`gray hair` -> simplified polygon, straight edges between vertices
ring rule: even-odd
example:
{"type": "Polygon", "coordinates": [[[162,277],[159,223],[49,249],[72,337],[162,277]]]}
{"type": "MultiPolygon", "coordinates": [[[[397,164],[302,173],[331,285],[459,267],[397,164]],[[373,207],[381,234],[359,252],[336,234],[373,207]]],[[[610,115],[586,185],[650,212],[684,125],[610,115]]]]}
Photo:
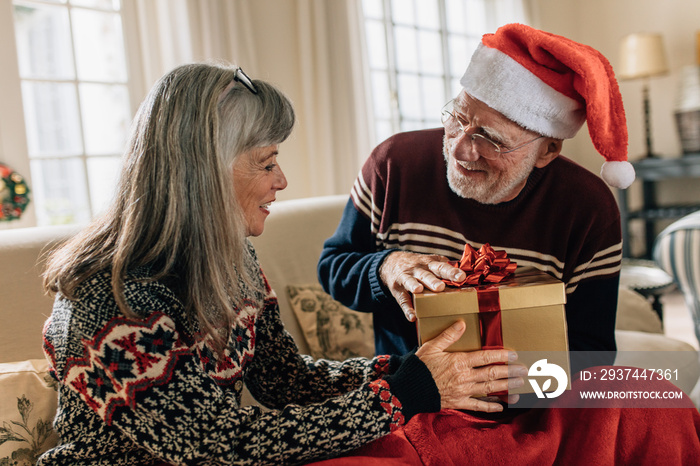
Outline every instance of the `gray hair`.
{"type": "Polygon", "coordinates": [[[163,76],[153,87],[136,113],[126,151],[115,200],[107,213],[95,221],[75,238],[50,256],[44,277],[46,288],[72,299],[78,286],[91,275],[108,269],[112,274],[112,289],[119,308],[126,316],[135,316],[124,297],[123,288],[127,271],[140,266],[148,266],[153,280],[165,279],[183,301],[188,315],[198,321],[201,329],[213,337],[216,348],[223,349],[243,301],[260,295],[259,270],[253,270],[245,236],[246,227],[234,193],[232,166],[238,156],[251,149],[282,142],[290,135],[294,122],[294,112],[290,101],[275,87],[262,81],[253,81],[259,93],[254,94],[237,81],[231,88],[236,68],[224,64],[202,64],[182,65],[163,76]]]}
{"type": "Polygon", "coordinates": [[[270,84],[255,79],[253,82],[258,94],[253,93],[240,83],[235,83],[234,87],[226,90],[219,103],[221,155],[231,166],[237,156],[256,147],[264,147],[269,145],[278,144],[287,139],[291,132],[295,121],[294,111],[289,100],[270,84]]]}

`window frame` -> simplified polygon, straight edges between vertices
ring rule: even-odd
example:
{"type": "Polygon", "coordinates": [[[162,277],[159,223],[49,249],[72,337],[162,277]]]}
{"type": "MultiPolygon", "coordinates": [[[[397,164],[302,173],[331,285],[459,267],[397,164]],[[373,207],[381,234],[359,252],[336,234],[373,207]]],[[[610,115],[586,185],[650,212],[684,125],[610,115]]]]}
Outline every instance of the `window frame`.
{"type": "MultiPolygon", "coordinates": [[[[389,92],[389,119],[380,117],[376,114],[373,104],[376,98],[372,75],[384,70],[372,67],[368,54],[368,39],[366,29],[368,21],[378,21],[378,19],[366,16],[363,1],[358,6],[360,21],[366,84],[368,99],[368,110],[370,135],[374,145],[378,144],[387,136],[408,130],[406,123],[424,128],[435,127],[440,124],[440,112],[436,111],[434,117],[427,117],[424,113],[420,119],[406,117],[401,111],[398,80],[400,73],[410,74],[420,79],[426,76],[422,70],[408,73],[398,71],[394,29],[397,25],[401,27],[412,27],[416,31],[422,30],[416,25],[410,26],[395,21],[392,9],[392,0],[368,0],[381,3],[382,18],[381,23],[384,29],[384,42],[387,64],[386,70],[389,92]],[[387,135],[379,130],[380,122],[389,123],[390,129],[387,135]]],[[[465,57],[465,69],[453,70],[451,61],[449,39],[451,35],[462,35],[466,41],[479,42],[484,31],[457,33],[448,28],[446,0],[435,0],[438,8],[439,26],[437,32],[440,36],[442,69],[439,73],[446,102],[439,102],[440,107],[456,95],[453,81],[459,78],[466,68],[469,59],[465,57]]],[[[483,6],[487,25],[484,29],[493,32],[500,24],[504,24],[504,17],[499,17],[499,2],[514,0],[480,0],[483,6]]],[[[527,24],[531,16],[529,0],[519,0],[523,16],[519,21],[527,24]]],[[[423,103],[423,89],[419,87],[420,99],[423,103]]],[[[418,47],[415,54],[421,54],[418,47]]]]}
{"type": "MultiPolygon", "coordinates": [[[[30,157],[29,153],[22,93],[22,80],[19,70],[19,60],[15,32],[13,0],[0,0],[0,61],[5,69],[0,75],[0,87],[3,91],[4,104],[0,108],[0,161],[7,164],[24,177],[30,188],[30,203],[20,219],[9,222],[0,222],[0,229],[31,227],[38,226],[34,185],[31,169],[31,160],[78,158],[83,166],[85,190],[88,194],[85,200],[90,210],[90,219],[95,217],[90,191],[90,182],[87,167],[87,159],[93,157],[121,157],[124,147],[108,155],[87,155],[83,144],[83,151],[79,155],[67,157],[30,157]]],[[[134,72],[142,61],[141,36],[138,19],[139,6],[137,0],[121,0],[120,10],[114,12],[120,16],[125,57],[126,82],[120,84],[126,87],[129,97],[129,123],[132,120],[144,94],[144,79],[142,73],[134,72]]],[[[100,11],[100,9],[78,6],[58,4],[69,9],[77,8],[100,11]]],[[[76,84],[81,82],[77,76],[73,79],[76,84]]],[[[81,134],[84,127],[81,122],[81,134]]],[[[77,96],[78,105],[81,99],[77,96]]],[[[84,143],[85,137],[80,135],[84,143]]],[[[83,81],[89,83],[93,81],[83,81]]]]}

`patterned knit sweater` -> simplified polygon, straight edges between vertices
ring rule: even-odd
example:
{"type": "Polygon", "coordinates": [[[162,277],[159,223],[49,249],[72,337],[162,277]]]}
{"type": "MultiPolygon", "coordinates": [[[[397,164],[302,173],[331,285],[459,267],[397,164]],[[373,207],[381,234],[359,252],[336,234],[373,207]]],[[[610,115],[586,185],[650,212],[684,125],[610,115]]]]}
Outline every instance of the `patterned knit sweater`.
{"type": "Polygon", "coordinates": [[[620,212],[610,190],[601,179],[561,155],[544,168],[534,170],[520,194],[514,200],[494,205],[487,205],[457,196],[448,186],[442,146],[444,130],[441,128],[397,134],[378,146],[364,165],[352,189],[351,196],[336,233],[326,242],[319,263],[319,278],[325,289],[337,300],[354,309],[373,313],[377,354],[401,354],[409,351],[418,343],[415,324],[408,322],[394,299],[378,277],[378,269],[387,254],[397,249],[446,256],[453,260],[459,259],[467,242],[476,249],[486,243],[499,250],[503,249],[520,266],[533,266],[565,282],[567,295],[566,313],[571,351],[609,351],[605,358],[609,360],[615,349],[614,333],[621,254],[620,212]]]}
{"type": "Polygon", "coordinates": [[[428,370],[415,355],[334,362],[299,355],[292,338],[283,328],[276,296],[261,273],[258,280],[266,293],[246,302],[223,355],[217,354],[184,314],[182,303],[165,284],[148,280],[149,271],[143,268],[130,271],[125,282],[125,299],[141,319],[125,318],[118,310],[111,289],[109,273],[99,273],[82,283],[73,302],[59,295],[44,331],[45,351],[59,384],[59,406],[54,425],[60,437],[59,445],[39,458],[39,465],[71,464],[137,465],[144,464],[290,464],[338,455],[386,434],[404,424],[414,413],[439,411],[440,396],[428,370]],[[241,407],[241,393],[244,382],[253,396],[270,410],[253,406],[241,407]]]}

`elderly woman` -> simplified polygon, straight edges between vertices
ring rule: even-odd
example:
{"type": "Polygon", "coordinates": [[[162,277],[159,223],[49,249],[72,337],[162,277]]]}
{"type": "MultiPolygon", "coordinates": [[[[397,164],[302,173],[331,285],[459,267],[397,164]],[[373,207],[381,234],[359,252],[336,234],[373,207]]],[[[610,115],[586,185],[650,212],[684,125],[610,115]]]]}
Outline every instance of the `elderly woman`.
{"type": "Polygon", "coordinates": [[[241,70],[221,65],[195,64],[176,68],[157,83],[139,109],[124,160],[116,198],[108,212],[51,255],[45,275],[45,286],[57,295],[53,312],[45,327],[45,350],[59,385],[59,406],[55,423],[60,445],[43,455],[38,464],[264,464],[297,463],[340,454],[392,432],[416,414],[448,408],[499,411],[503,405],[473,396],[523,384],[521,376],[501,364],[516,356],[503,349],[466,354],[443,351],[465,330],[461,321],[410,355],[334,362],[302,356],[282,324],[276,297],[263,275],[247,236],[261,235],[271,202],[288,183],[278,163],[278,146],[291,134],[295,116],[289,100],[268,82],[250,80],[241,70]],[[254,397],[270,410],[240,404],[244,382],[254,397]],[[459,368],[476,366],[481,369],[464,371],[459,368]]]}

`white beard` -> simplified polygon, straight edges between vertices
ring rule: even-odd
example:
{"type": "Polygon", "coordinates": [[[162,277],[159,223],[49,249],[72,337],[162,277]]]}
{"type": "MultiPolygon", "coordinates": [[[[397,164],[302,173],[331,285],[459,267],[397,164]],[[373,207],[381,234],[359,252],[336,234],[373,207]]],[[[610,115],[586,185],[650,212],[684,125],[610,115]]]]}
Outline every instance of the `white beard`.
{"type": "MultiPolygon", "coordinates": [[[[443,146],[443,153],[447,167],[447,175],[448,183],[453,192],[462,198],[471,199],[484,204],[497,204],[512,199],[518,195],[534,167],[537,159],[537,153],[533,150],[529,151],[524,157],[518,153],[506,159],[509,163],[500,163],[501,169],[495,168],[489,164],[487,160],[481,159],[471,162],[457,162],[448,152],[446,142],[443,146]],[[474,182],[464,177],[455,167],[454,163],[458,163],[465,168],[485,171],[487,175],[485,182],[474,182]]],[[[507,154],[501,157],[508,157],[507,154]]]]}

